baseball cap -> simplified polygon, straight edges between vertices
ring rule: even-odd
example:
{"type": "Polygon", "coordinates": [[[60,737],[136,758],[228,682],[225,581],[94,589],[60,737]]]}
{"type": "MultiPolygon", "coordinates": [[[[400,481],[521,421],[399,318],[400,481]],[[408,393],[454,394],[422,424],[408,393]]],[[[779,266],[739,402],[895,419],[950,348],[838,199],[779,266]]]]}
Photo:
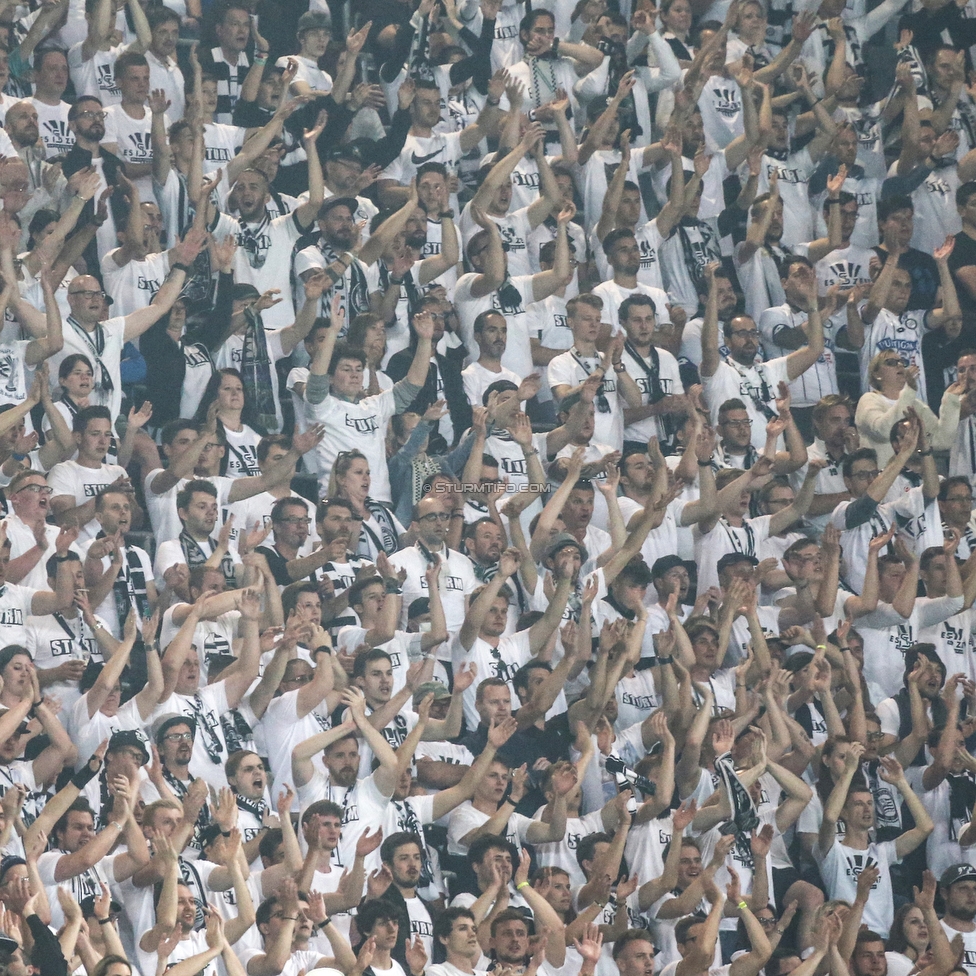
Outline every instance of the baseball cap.
{"type": "Polygon", "coordinates": [[[427,695],[432,694],[435,702],[452,698],[449,690],[439,681],[432,680],[421,683],[413,694],[413,701],[416,703],[422,701],[427,695]]]}
{"type": "Polygon", "coordinates": [[[683,560],[677,555],[668,555],[656,559],[651,568],[652,578],[659,578],[663,576],[672,569],[685,566],[683,560]]]}
{"type": "Polygon", "coordinates": [[[965,880],[976,880],[976,866],[968,863],[958,863],[947,868],[943,873],[940,880],[940,885],[946,888],[957,882],[965,880]]]}
{"type": "Polygon", "coordinates": [[[142,766],[150,761],[150,756],[147,737],[139,729],[128,729],[115,731],[110,738],[107,750],[108,754],[120,748],[131,747],[139,750],[142,756],[142,766]]]}
{"type": "Polygon", "coordinates": [[[339,145],[330,150],[326,157],[326,161],[334,161],[338,160],[357,163],[365,167],[366,163],[365,155],[361,146],[353,143],[339,145]]]}
{"type": "Polygon", "coordinates": [[[323,202],[320,207],[318,217],[320,219],[324,219],[329,212],[336,207],[341,206],[347,207],[352,215],[356,214],[359,205],[357,200],[352,197],[345,197],[333,196],[323,202]]]}
{"type": "Polygon", "coordinates": [[[563,532],[556,535],[551,541],[546,548],[545,555],[546,559],[552,558],[555,554],[567,547],[574,547],[578,549],[582,562],[586,562],[588,558],[588,554],[586,548],[577,539],[567,532],[563,532]]]}
{"type": "Polygon", "coordinates": [[[753,566],[757,566],[759,562],[757,558],[745,553],[733,552],[724,554],[718,561],[717,566],[717,572],[720,574],[727,568],[742,562],[746,562],[753,566]]]}

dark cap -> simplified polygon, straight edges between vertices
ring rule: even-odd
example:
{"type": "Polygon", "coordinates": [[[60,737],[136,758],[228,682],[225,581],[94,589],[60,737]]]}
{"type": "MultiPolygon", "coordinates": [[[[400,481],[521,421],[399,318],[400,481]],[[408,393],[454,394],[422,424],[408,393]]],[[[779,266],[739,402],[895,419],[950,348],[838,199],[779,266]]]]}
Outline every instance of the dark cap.
{"type": "Polygon", "coordinates": [[[195,735],[196,729],[196,722],[192,717],[171,713],[159,719],[153,730],[153,738],[157,745],[161,743],[163,738],[171,728],[178,724],[184,724],[188,726],[195,735]]]}
{"type": "Polygon", "coordinates": [[[746,562],[753,567],[757,566],[759,562],[757,558],[745,553],[733,552],[724,554],[718,561],[717,566],[717,573],[720,574],[729,567],[742,562],[746,562]]]}
{"type": "Polygon", "coordinates": [[[430,612],[429,598],[419,597],[410,603],[407,612],[408,620],[426,614],[430,612]]]}
{"type": "Polygon", "coordinates": [[[651,570],[652,578],[659,578],[663,576],[672,569],[684,566],[684,561],[677,555],[668,555],[656,559],[652,566],[651,570]]]}
{"type": "Polygon", "coordinates": [[[589,557],[586,549],[577,539],[567,532],[561,532],[556,535],[547,546],[545,552],[545,558],[549,559],[563,549],[569,547],[575,547],[579,551],[582,563],[585,563],[589,557]]]}
{"type": "Polygon", "coordinates": [[[976,866],[968,863],[958,863],[947,868],[943,873],[940,880],[940,884],[943,888],[947,888],[957,882],[965,880],[976,880],[976,866]]]}
{"type": "MultiPolygon", "coordinates": [[[[96,900],[94,895],[89,895],[81,900],[79,904],[83,917],[88,918],[95,915],[95,902],[96,900]]],[[[120,915],[122,912],[122,905],[113,898],[110,902],[110,915],[120,915]]]]}
{"type": "Polygon", "coordinates": [[[142,765],[147,764],[150,760],[147,737],[139,729],[128,729],[115,731],[111,737],[106,752],[110,753],[125,747],[131,747],[139,750],[142,756],[142,765]]]}
{"type": "Polygon", "coordinates": [[[363,167],[367,166],[365,154],[362,147],[356,143],[349,143],[336,146],[327,152],[326,161],[340,161],[357,163],[363,167]]]}
{"type": "Polygon", "coordinates": [[[319,208],[318,219],[324,219],[327,214],[336,207],[341,206],[346,206],[354,217],[359,207],[358,201],[353,197],[345,197],[333,196],[323,202],[319,208]]]}
{"type": "Polygon", "coordinates": [[[20,856],[12,855],[8,855],[0,858],[0,883],[1,885],[6,874],[12,867],[19,865],[26,865],[26,860],[20,856]]]}

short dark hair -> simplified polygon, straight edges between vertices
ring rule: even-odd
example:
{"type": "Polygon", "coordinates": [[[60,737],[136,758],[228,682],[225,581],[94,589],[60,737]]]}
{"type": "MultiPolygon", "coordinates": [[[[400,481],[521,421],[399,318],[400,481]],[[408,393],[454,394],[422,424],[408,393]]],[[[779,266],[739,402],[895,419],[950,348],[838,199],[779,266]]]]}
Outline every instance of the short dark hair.
{"type": "Polygon", "coordinates": [[[969,181],[960,185],[955,194],[955,202],[957,207],[964,207],[972,196],[976,195],[976,181],[969,181]]]}
{"type": "Polygon", "coordinates": [[[618,311],[618,318],[621,322],[629,320],[631,309],[636,306],[649,306],[654,314],[657,315],[657,308],[655,303],[650,296],[642,294],[634,294],[626,298],[620,305],[618,311]]]}
{"type": "Polygon", "coordinates": [[[399,848],[414,843],[423,853],[424,843],[418,833],[406,831],[399,831],[384,839],[380,848],[380,858],[383,863],[390,864],[399,848]]]}
{"type": "Polygon", "coordinates": [[[450,936],[455,921],[460,918],[469,918],[473,923],[477,921],[473,913],[467,908],[454,907],[447,909],[436,916],[433,925],[433,936],[435,940],[446,939],[450,936]]]}
{"type": "Polygon", "coordinates": [[[875,450],[871,448],[860,448],[847,455],[843,458],[842,472],[843,476],[848,478],[852,476],[853,466],[856,462],[865,460],[877,463],[877,454],[875,450]]]}
{"type": "Polygon", "coordinates": [[[216,499],[218,495],[216,487],[209,481],[201,479],[195,479],[190,481],[177,493],[176,502],[177,510],[187,508],[191,502],[193,494],[198,493],[204,493],[216,499]]]}
{"type": "Polygon", "coordinates": [[[647,930],[641,929],[629,929],[614,941],[612,949],[612,957],[616,961],[627,945],[635,941],[644,941],[649,943],[654,946],[653,940],[651,934],[647,930]]]}
{"type": "Polygon", "coordinates": [[[914,206],[911,197],[907,195],[896,195],[881,198],[877,204],[877,218],[879,224],[883,223],[894,213],[904,210],[908,210],[914,213],[914,206]]]}
{"type": "Polygon", "coordinates": [[[90,421],[97,419],[101,419],[108,420],[112,425],[112,416],[108,407],[100,405],[93,405],[81,409],[74,415],[72,430],[77,433],[84,433],[90,421]]]}
{"type": "Polygon", "coordinates": [[[339,363],[343,359],[347,359],[357,361],[362,364],[364,370],[367,365],[367,359],[365,351],[360,347],[354,347],[343,341],[339,341],[335,347],[327,372],[330,377],[334,375],[339,363]]]}

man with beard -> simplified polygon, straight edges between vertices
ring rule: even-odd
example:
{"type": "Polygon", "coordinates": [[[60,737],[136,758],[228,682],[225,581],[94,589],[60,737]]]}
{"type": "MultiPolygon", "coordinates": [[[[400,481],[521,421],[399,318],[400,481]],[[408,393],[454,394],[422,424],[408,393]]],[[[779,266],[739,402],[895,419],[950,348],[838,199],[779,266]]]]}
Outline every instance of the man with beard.
{"type": "Polygon", "coordinates": [[[483,404],[485,391],[491,383],[504,379],[518,386],[523,381],[517,374],[501,365],[501,360],[506,351],[508,326],[504,316],[494,311],[487,311],[478,315],[473,324],[473,335],[479,350],[479,357],[462,370],[461,374],[466,398],[469,404],[479,406],[483,404]]]}
{"type": "MultiPolygon", "coordinates": [[[[159,758],[159,775],[168,792],[182,802],[187,796],[196,777],[189,772],[189,764],[193,755],[194,743],[198,730],[194,719],[170,713],[159,720],[154,731],[154,738],[159,758]]],[[[198,850],[203,846],[200,832],[212,819],[210,804],[203,802],[195,822],[194,835],[189,844],[198,850]]],[[[156,792],[163,793],[158,787],[156,792]]]]}
{"type": "MultiPolygon", "coordinates": [[[[491,920],[489,950],[498,967],[510,968],[516,973],[522,973],[528,968],[533,951],[530,947],[529,923],[525,913],[510,906],[497,913],[491,920]]],[[[538,934],[546,933],[548,937],[545,942],[545,959],[538,968],[538,972],[544,976],[552,976],[560,970],[565,961],[565,938],[560,920],[548,902],[530,885],[520,890],[525,892],[533,914],[535,930],[538,934]]],[[[522,858],[528,858],[527,852],[523,851],[522,858]]]]}
{"type": "Polygon", "coordinates": [[[429,960],[433,958],[433,922],[427,906],[417,893],[417,888],[425,886],[422,878],[424,871],[425,854],[423,841],[420,834],[400,831],[385,838],[380,850],[381,861],[388,870],[392,879],[388,888],[380,897],[392,905],[404,908],[409,922],[409,932],[412,939],[418,939],[423,946],[429,960]]]}
{"type": "Polygon", "coordinates": [[[945,910],[940,922],[949,940],[960,934],[963,940],[964,952],[961,964],[971,975],[976,969],[976,964],[972,960],[976,959],[976,895],[976,867],[968,863],[958,863],[944,870],[939,882],[940,892],[944,900],[945,910]]]}
{"type": "Polygon", "coordinates": [[[4,130],[15,152],[28,167],[28,187],[31,208],[48,206],[54,203],[54,197],[44,184],[51,179],[50,169],[55,164],[47,162],[45,145],[40,139],[38,110],[30,100],[16,102],[10,106],[4,119],[4,130]]]}
{"type": "Polygon", "coordinates": [[[473,208],[481,208],[499,229],[507,256],[509,274],[514,275],[531,275],[533,270],[528,248],[529,236],[545,219],[560,208],[561,196],[551,169],[545,157],[542,124],[530,123],[518,144],[486,170],[483,166],[479,188],[460,216],[460,231],[466,245],[480,228],[472,216],[473,208]],[[522,158],[531,153],[538,165],[541,195],[529,206],[510,212],[513,194],[512,173],[522,158]]]}
{"type": "MultiPolygon", "coordinates": [[[[505,545],[505,536],[503,528],[493,519],[486,516],[466,525],[464,532],[464,550],[471,560],[475,575],[479,582],[486,583],[497,573],[500,557],[505,545]]],[[[514,592],[513,598],[510,604],[506,632],[514,632],[517,617],[531,609],[529,596],[519,575],[515,574],[509,582],[514,592]]]]}
{"type": "Polygon", "coordinates": [[[738,397],[743,400],[752,423],[752,443],[760,452],[765,446],[765,426],[776,414],[775,405],[780,383],[794,380],[816,363],[824,351],[824,338],[818,303],[815,278],[806,281],[802,292],[808,313],[805,343],[788,355],[761,363],[757,362],[760,334],[753,319],[748,316],[733,317],[723,331],[729,348],[729,355],[722,361],[719,355],[718,317],[717,313],[718,299],[714,274],[717,264],[709,264],[704,271],[709,290],[702,330],[702,350],[701,371],[705,400],[714,421],[718,420],[719,407],[728,399],[738,397]]]}
{"type": "Polygon", "coordinates": [[[292,299],[290,259],[294,245],[301,236],[310,232],[324,197],[324,188],[316,141],[324,126],[324,119],[321,115],[314,128],[305,132],[303,142],[308,158],[309,198],[293,212],[270,220],[266,210],[269,194],[269,183],[266,176],[256,168],[245,169],[234,184],[234,193],[240,218],[235,218],[221,212],[211,229],[215,239],[222,242],[229,234],[239,243],[234,258],[234,274],[236,284],[252,284],[261,294],[273,288],[279,291],[279,302],[264,312],[264,326],[274,329],[283,328],[293,324],[296,316],[292,299]]]}
{"type": "Polygon", "coordinates": [[[158,547],[154,567],[154,578],[168,582],[174,577],[167,577],[174,566],[183,565],[191,569],[202,565],[212,558],[221,570],[228,586],[235,586],[236,565],[240,564],[236,553],[228,552],[228,533],[223,532],[217,537],[213,536],[218,516],[218,489],[208,481],[194,479],[186,484],[177,494],[177,513],[183,526],[178,539],[169,540],[158,547]]]}
{"type": "Polygon", "coordinates": [[[398,758],[381,733],[370,724],[366,714],[367,700],[357,688],[351,688],[342,693],[341,702],[348,709],[346,720],[340,725],[299,742],[292,751],[292,774],[301,807],[317,800],[329,800],[340,805],[343,811],[342,837],[333,861],[338,866],[347,866],[353,863],[357,843],[365,832],[375,833],[385,822],[389,802],[394,792],[398,776],[398,758]],[[376,769],[366,777],[360,778],[360,753],[356,730],[370,748],[378,763],[376,769]],[[313,758],[320,753],[326,773],[313,764],[313,758]]]}
{"type": "MultiPolygon", "coordinates": [[[[122,171],[122,161],[102,147],[101,142],[105,137],[104,112],[100,100],[83,95],[69,107],[67,115],[69,134],[75,144],[66,143],[59,152],[70,145],[62,165],[62,172],[67,179],[80,170],[93,166],[101,179],[94,198],[99,201],[106,189],[119,187],[119,175],[122,171]]],[[[125,212],[120,192],[115,192],[109,199],[107,218],[97,229],[95,240],[86,247],[84,254],[85,263],[90,268],[98,268],[103,257],[118,245],[117,228],[122,226],[125,212]]],[[[81,218],[87,222],[95,221],[95,203],[86,204],[81,218]]]]}
{"type": "Polygon", "coordinates": [[[336,496],[319,501],[316,513],[317,528],[323,550],[328,552],[328,558],[317,575],[319,593],[323,601],[321,619],[328,621],[330,633],[337,637],[339,627],[356,623],[355,613],[349,611],[348,590],[361,574],[373,565],[370,560],[351,551],[349,547],[353,533],[359,533],[362,522],[355,517],[349,501],[336,496]]]}
{"type": "Polygon", "coordinates": [[[317,217],[319,233],[317,242],[306,247],[295,255],[294,268],[296,276],[302,278],[323,267],[331,278],[331,285],[322,295],[319,305],[321,315],[331,317],[332,300],[338,296],[343,314],[339,324],[339,336],[344,336],[349,324],[357,315],[370,311],[369,290],[366,265],[351,252],[360,241],[360,232],[356,221],[359,205],[356,197],[333,195],[318,208],[317,217]]]}
{"type": "Polygon", "coordinates": [[[294,582],[307,579],[314,582],[322,565],[329,560],[330,550],[323,547],[306,555],[302,555],[309,533],[310,519],[306,500],[295,497],[284,497],[277,500],[271,508],[270,523],[275,533],[273,544],[258,547],[256,551],[265,556],[277,585],[282,588],[294,582]]]}
{"type": "Polygon", "coordinates": [[[325,197],[355,198],[358,206],[353,218],[356,224],[364,222],[368,225],[379,211],[373,202],[366,197],[356,195],[366,186],[378,170],[375,166],[367,168],[362,147],[355,143],[347,143],[336,147],[329,152],[324,161],[324,175],[325,197]]]}
{"type": "Polygon", "coordinates": [[[603,333],[617,334],[621,333],[619,310],[625,299],[638,294],[650,297],[662,323],[671,323],[669,307],[671,303],[667,292],[639,281],[638,277],[641,261],[641,251],[633,231],[622,227],[610,232],[602,242],[608,263],[613,270],[612,279],[604,281],[594,287],[593,294],[603,300],[602,315],[603,333]]]}

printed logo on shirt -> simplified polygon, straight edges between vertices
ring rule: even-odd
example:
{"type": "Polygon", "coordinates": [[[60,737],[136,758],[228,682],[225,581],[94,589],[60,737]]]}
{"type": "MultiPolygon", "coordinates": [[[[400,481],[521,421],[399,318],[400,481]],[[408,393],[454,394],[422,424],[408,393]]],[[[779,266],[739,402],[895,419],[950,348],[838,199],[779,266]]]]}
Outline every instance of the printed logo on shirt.
{"type": "Polygon", "coordinates": [[[518,29],[517,25],[509,25],[495,28],[494,38],[500,40],[512,39],[518,37],[518,29]]]}
{"type": "Polygon", "coordinates": [[[512,288],[504,288],[505,294],[511,293],[518,297],[518,301],[514,304],[504,303],[499,296],[499,292],[493,292],[491,298],[493,310],[499,311],[505,315],[510,315],[523,314],[525,310],[520,296],[516,289],[512,288]]]}
{"type": "MultiPolygon", "coordinates": [[[[441,575],[440,580],[443,588],[449,590],[459,592],[463,592],[464,588],[462,577],[448,576],[441,575]]],[[[421,578],[421,589],[428,589],[426,578],[421,578]]]]}
{"type": "Polygon", "coordinates": [[[98,64],[96,67],[96,81],[99,91],[115,96],[120,96],[121,92],[115,82],[114,73],[114,66],[111,64],[98,64]]]}
{"type": "Polygon", "coordinates": [[[206,147],[205,152],[205,157],[207,161],[216,162],[229,162],[232,158],[229,149],[218,147],[206,147]]]}
{"type": "Polygon", "coordinates": [[[657,258],[656,249],[650,245],[648,241],[639,239],[638,243],[641,256],[641,268],[646,269],[657,263],[657,258]]]}
{"type": "Polygon", "coordinates": [[[0,611],[0,625],[18,626],[23,624],[23,613],[21,609],[17,608],[9,608],[0,611]]]}
{"type": "Polygon", "coordinates": [[[859,207],[869,206],[875,203],[874,192],[856,192],[855,195],[857,203],[859,207]]]}
{"type": "MultiPolygon", "coordinates": [[[[74,646],[74,641],[69,638],[51,639],[50,644],[51,652],[52,656],[62,656],[71,654],[74,646]]],[[[94,652],[94,640],[83,638],[80,642],[86,652],[90,655],[94,652]]]]}
{"type": "Polygon", "coordinates": [[[502,241],[503,251],[508,252],[526,250],[526,243],[523,237],[518,236],[514,228],[503,226],[498,227],[502,241]]]}
{"type": "Polygon", "coordinates": [[[440,149],[428,154],[420,156],[419,157],[415,150],[411,155],[411,161],[414,165],[419,166],[427,162],[432,160],[443,152],[446,147],[441,147],[440,149]]]}
{"type": "Polygon", "coordinates": [[[950,623],[945,622],[942,628],[942,638],[947,648],[954,653],[962,655],[968,651],[969,643],[965,631],[961,628],[953,627],[950,623]]]}
{"type": "Polygon", "coordinates": [[[862,281],[867,280],[859,264],[853,264],[847,261],[839,261],[828,265],[828,272],[835,279],[827,284],[836,284],[852,286],[862,281]]]}
{"type": "Polygon", "coordinates": [[[364,418],[356,418],[346,414],[345,421],[345,425],[353,429],[358,433],[365,434],[373,433],[379,430],[378,420],[376,415],[364,418]]]}
{"type": "MultiPolygon", "coordinates": [[[[844,848],[845,855],[847,862],[846,875],[856,880],[865,869],[869,866],[876,865],[877,863],[868,852],[853,852],[848,848],[844,848]]],[[[879,885],[880,881],[880,877],[872,884],[872,890],[876,889],[879,885]]]]}
{"type": "Polygon", "coordinates": [[[712,94],[716,97],[715,109],[717,113],[727,118],[733,118],[741,112],[742,106],[739,100],[735,89],[718,87],[712,89],[712,94]]]}
{"type": "Polygon", "coordinates": [[[949,196],[951,192],[950,185],[943,180],[937,178],[933,178],[925,181],[922,185],[932,193],[945,197],[949,196]]]}
{"type": "Polygon", "coordinates": [[[130,159],[152,159],[151,133],[138,131],[130,133],[128,137],[131,147],[123,148],[122,153],[125,158],[130,159]]]}
{"type": "Polygon", "coordinates": [[[150,292],[150,294],[154,296],[161,286],[161,282],[156,278],[151,279],[141,275],[137,278],[137,286],[138,290],[145,290],[150,292]]]}
{"type": "Polygon", "coordinates": [[[794,185],[804,184],[809,181],[800,175],[800,170],[793,168],[781,167],[774,164],[767,164],[767,179],[771,178],[774,172],[776,172],[779,183],[786,183],[794,185]]]}
{"type": "MultiPolygon", "coordinates": [[[[645,375],[637,377],[634,380],[642,395],[649,395],[651,391],[651,385],[650,378],[645,375]]],[[[659,381],[662,392],[666,395],[671,395],[673,386],[671,378],[661,377],[659,381]]]]}
{"type": "Polygon", "coordinates": [[[517,459],[501,458],[501,467],[504,472],[508,474],[518,474],[523,475],[527,474],[525,459],[517,459]]]}
{"type": "Polygon", "coordinates": [[[516,170],[511,176],[512,184],[531,189],[538,189],[540,186],[540,181],[538,173],[529,173],[521,172],[516,170]]]}
{"type": "Polygon", "coordinates": [[[48,149],[63,148],[70,148],[74,143],[74,136],[69,129],[67,122],[59,119],[48,119],[43,122],[40,127],[43,140],[48,149]]]}
{"type": "Polygon", "coordinates": [[[433,924],[425,920],[415,919],[410,919],[411,931],[415,935],[426,936],[433,937],[433,924]]]}

